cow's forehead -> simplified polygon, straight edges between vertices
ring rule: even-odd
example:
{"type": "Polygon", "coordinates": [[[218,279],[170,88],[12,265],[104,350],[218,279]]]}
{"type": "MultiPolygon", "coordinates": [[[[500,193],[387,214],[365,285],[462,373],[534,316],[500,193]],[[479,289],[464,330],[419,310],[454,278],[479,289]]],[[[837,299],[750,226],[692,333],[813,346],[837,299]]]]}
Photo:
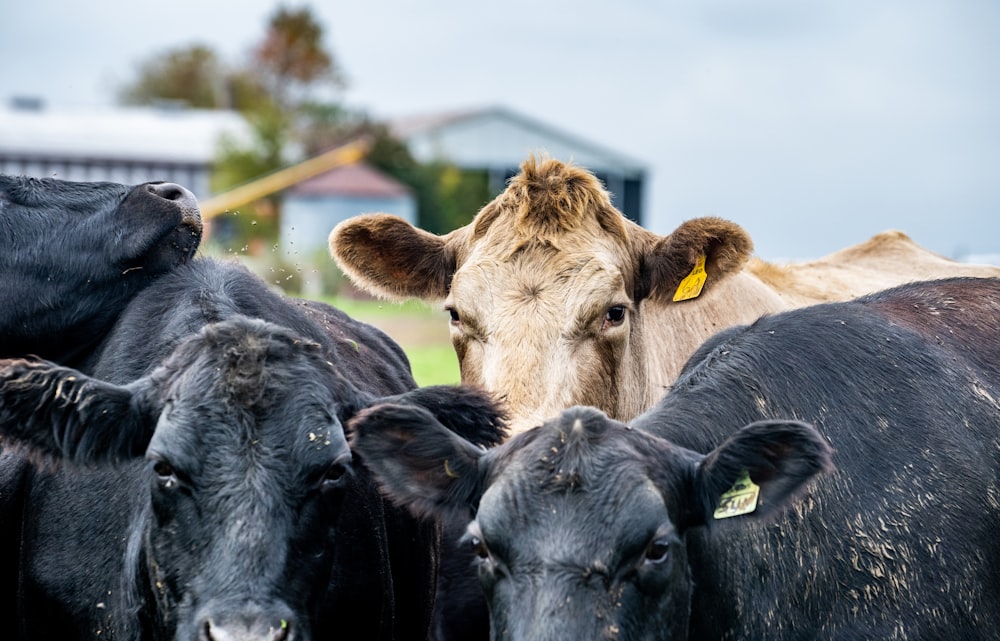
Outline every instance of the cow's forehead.
{"type": "Polygon", "coordinates": [[[279,451],[284,459],[327,459],[334,455],[330,449],[347,450],[343,427],[330,400],[321,387],[303,381],[303,386],[297,389],[267,390],[263,392],[279,398],[263,412],[218,398],[206,403],[182,397],[164,408],[149,446],[149,450],[205,461],[236,455],[243,456],[249,454],[259,458],[262,452],[279,451]],[[310,386],[316,388],[316,393],[309,391],[310,386]]]}
{"type": "Polygon", "coordinates": [[[464,254],[466,261],[487,260],[506,261],[522,253],[533,257],[554,259],[565,256],[606,251],[609,255],[622,256],[630,254],[632,250],[625,234],[609,234],[596,220],[590,220],[576,228],[543,233],[532,230],[520,229],[514,224],[498,218],[485,233],[472,239],[464,254]]]}
{"type": "MultiPolygon", "coordinates": [[[[628,295],[631,284],[630,270],[621,257],[607,248],[596,247],[589,251],[563,251],[540,246],[523,249],[506,260],[490,251],[475,252],[454,274],[449,302],[468,304],[485,307],[510,303],[541,301],[576,306],[583,305],[590,299],[620,299],[628,295]]],[[[615,303],[628,303],[626,299],[615,303]]],[[[495,313],[501,310],[487,310],[495,313]]]]}
{"type": "Polygon", "coordinates": [[[515,438],[497,450],[488,489],[479,508],[489,514],[499,514],[509,505],[519,504],[525,500],[550,504],[574,505],[576,509],[600,508],[600,501],[609,500],[616,505],[628,505],[636,489],[649,487],[649,466],[656,464],[657,452],[670,451],[670,444],[632,430],[619,422],[609,419],[601,411],[587,407],[576,407],[565,411],[558,417],[515,438]]]}
{"type": "Polygon", "coordinates": [[[188,345],[194,353],[184,358],[183,350],[176,362],[176,369],[163,368],[159,380],[166,402],[149,449],[151,454],[171,456],[202,469],[202,462],[224,463],[228,457],[245,457],[259,461],[278,453],[277,465],[284,468],[292,462],[329,461],[348,451],[343,429],[337,415],[336,381],[332,365],[310,346],[291,337],[286,341],[273,341],[265,333],[232,342],[220,342],[217,350],[193,343],[188,345]],[[236,347],[245,348],[237,356],[236,347]]]}
{"type": "Polygon", "coordinates": [[[606,451],[592,455],[608,457],[588,469],[540,471],[539,466],[525,458],[512,463],[489,485],[480,502],[477,514],[477,524],[487,543],[510,554],[509,562],[568,564],[587,566],[597,562],[612,566],[622,552],[647,543],[654,534],[672,526],[663,496],[639,462],[606,451]],[[575,484],[571,476],[590,474],[575,484]]]}

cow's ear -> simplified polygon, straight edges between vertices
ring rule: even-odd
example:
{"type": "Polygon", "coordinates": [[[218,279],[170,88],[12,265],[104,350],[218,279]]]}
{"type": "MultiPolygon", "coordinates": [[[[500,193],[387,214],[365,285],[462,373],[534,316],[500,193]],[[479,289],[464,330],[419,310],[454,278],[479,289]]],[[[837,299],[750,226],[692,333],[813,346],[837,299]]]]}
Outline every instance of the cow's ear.
{"type": "Polygon", "coordinates": [[[507,437],[507,414],[505,406],[491,393],[481,388],[467,385],[443,385],[418,388],[404,394],[383,399],[383,402],[400,403],[419,406],[426,409],[445,427],[475,445],[489,447],[502,443],[507,437]]]}
{"type": "Polygon", "coordinates": [[[708,525],[729,519],[765,518],[781,512],[814,477],[833,468],[831,460],[832,450],[823,437],[810,425],[796,421],[760,421],[744,427],[701,460],[694,469],[693,495],[689,511],[691,525],[708,525]]]}
{"type": "Polygon", "coordinates": [[[641,275],[637,300],[648,297],[661,302],[681,301],[696,298],[721,280],[740,271],[752,256],[753,244],[749,234],[737,224],[715,217],[705,217],[686,221],[672,233],[659,239],[648,248],[642,257],[641,275]]]}
{"type": "Polygon", "coordinates": [[[36,359],[0,360],[0,443],[27,453],[29,457],[41,461],[66,460],[80,464],[93,464],[109,461],[117,461],[142,455],[154,431],[159,411],[149,380],[145,378],[129,386],[118,386],[91,378],[75,370],[36,359]]]}
{"type": "Polygon", "coordinates": [[[371,293],[388,299],[401,300],[414,297],[426,300],[440,300],[447,296],[456,267],[455,232],[445,236],[438,236],[415,227],[401,218],[387,214],[365,214],[343,221],[334,228],[329,237],[330,252],[337,264],[355,284],[371,293]]]}
{"type": "Polygon", "coordinates": [[[384,403],[364,410],[351,420],[348,427],[352,449],[374,474],[380,486],[392,501],[407,508],[417,517],[468,517],[478,504],[482,491],[481,476],[478,463],[485,451],[445,427],[426,408],[394,403],[384,403]]]}

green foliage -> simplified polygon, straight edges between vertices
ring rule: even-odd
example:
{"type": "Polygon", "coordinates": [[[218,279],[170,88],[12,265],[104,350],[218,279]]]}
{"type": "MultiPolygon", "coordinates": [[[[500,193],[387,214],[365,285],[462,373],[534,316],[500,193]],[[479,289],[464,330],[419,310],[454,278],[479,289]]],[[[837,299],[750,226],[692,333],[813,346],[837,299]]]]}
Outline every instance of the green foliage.
{"type": "Polygon", "coordinates": [[[297,112],[296,130],[305,156],[312,157],[356,139],[368,133],[372,125],[367,114],[348,109],[337,103],[307,101],[301,104],[297,112]]]}
{"type": "Polygon", "coordinates": [[[118,98],[123,104],[146,105],[164,101],[177,101],[194,108],[215,109],[225,105],[225,75],[220,61],[214,51],[206,45],[197,44],[170,50],[156,55],[141,64],[135,81],[120,88],[118,98]]]}
{"type": "Polygon", "coordinates": [[[431,190],[428,202],[421,202],[420,215],[421,226],[429,231],[440,234],[449,232],[470,222],[479,209],[490,200],[488,175],[485,170],[479,171],[463,170],[454,165],[445,163],[435,163],[421,166],[431,190]]]}
{"type": "MultiPolygon", "coordinates": [[[[222,64],[215,52],[205,45],[194,45],[154,56],[140,66],[135,80],[120,90],[119,99],[130,104],[150,104],[163,100],[183,101],[193,107],[238,109],[252,128],[249,141],[230,137],[220,140],[211,186],[215,192],[223,192],[280,169],[300,159],[287,156],[293,148],[309,158],[364,134],[375,140],[367,162],[412,188],[417,201],[420,226],[435,233],[446,233],[469,222],[490,197],[487,173],[464,171],[446,162],[423,165],[415,160],[402,142],[394,138],[384,124],[373,122],[366,113],[350,111],[335,101],[314,99],[310,93],[320,90],[340,90],[344,85],[343,76],[332,54],[323,45],[323,29],[308,8],[294,9],[279,6],[270,17],[263,36],[246,62],[231,69],[222,64]]],[[[260,236],[268,246],[277,239],[281,195],[273,195],[218,222],[225,245],[251,247],[251,238],[260,236]]]]}

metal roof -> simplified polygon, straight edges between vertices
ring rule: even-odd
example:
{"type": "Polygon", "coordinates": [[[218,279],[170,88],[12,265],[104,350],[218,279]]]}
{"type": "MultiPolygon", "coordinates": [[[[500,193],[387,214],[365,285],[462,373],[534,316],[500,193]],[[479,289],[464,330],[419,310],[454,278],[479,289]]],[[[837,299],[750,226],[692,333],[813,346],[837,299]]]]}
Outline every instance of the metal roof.
{"type": "Polygon", "coordinates": [[[61,109],[32,104],[26,107],[0,106],[0,155],[20,155],[36,157],[79,158],[150,161],[164,161],[208,164],[215,157],[221,134],[227,133],[242,141],[249,138],[249,126],[237,112],[159,107],[105,107],[61,109]]]}
{"type": "Polygon", "coordinates": [[[415,157],[422,161],[446,159],[459,165],[469,167],[502,168],[518,167],[530,153],[548,153],[554,157],[574,162],[594,170],[600,169],[613,171],[626,175],[642,175],[648,169],[645,163],[547,124],[501,106],[486,107],[397,119],[390,124],[392,132],[407,143],[415,157]]]}
{"type": "Polygon", "coordinates": [[[299,183],[289,190],[289,195],[298,196],[317,196],[346,195],[358,197],[402,197],[410,194],[410,188],[363,162],[358,162],[334,168],[324,173],[299,183]]]}

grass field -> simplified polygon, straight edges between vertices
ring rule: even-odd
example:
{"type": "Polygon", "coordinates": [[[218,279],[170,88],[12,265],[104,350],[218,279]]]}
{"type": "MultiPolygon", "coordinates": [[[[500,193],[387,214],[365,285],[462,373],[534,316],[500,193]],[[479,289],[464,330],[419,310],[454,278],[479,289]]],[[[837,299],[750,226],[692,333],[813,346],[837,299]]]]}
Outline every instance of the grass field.
{"type": "Polygon", "coordinates": [[[449,337],[448,315],[444,311],[415,300],[404,303],[354,299],[337,297],[323,300],[342,310],[354,318],[378,327],[401,345],[409,358],[415,379],[419,385],[454,384],[460,381],[458,362],[449,337]]]}

